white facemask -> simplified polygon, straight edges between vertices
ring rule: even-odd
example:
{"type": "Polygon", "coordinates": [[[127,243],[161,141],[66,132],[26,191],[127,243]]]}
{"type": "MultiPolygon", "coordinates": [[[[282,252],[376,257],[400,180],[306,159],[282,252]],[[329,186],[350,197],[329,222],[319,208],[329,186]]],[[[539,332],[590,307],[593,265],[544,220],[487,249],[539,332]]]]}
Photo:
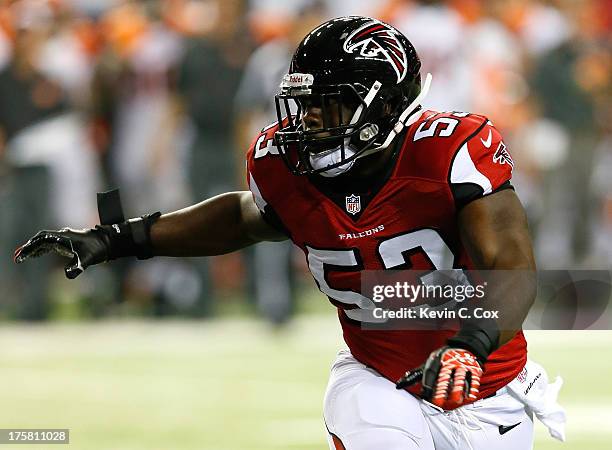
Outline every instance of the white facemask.
{"type": "MultiPolygon", "coordinates": [[[[339,163],[341,160],[342,153],[340,145],[338,147],[315,154],[309,154],[309,161],[314,170],[318,170],[339,163]]],[[[351,169],[355,161],[354,159],[350,161],[333,168],[319,172],[319,175],[326,177],[335,177],[346,172],[351,169]]],[[[354,155],[357,151],[352,146],[345,144],[345,159],[354,155]]]]}

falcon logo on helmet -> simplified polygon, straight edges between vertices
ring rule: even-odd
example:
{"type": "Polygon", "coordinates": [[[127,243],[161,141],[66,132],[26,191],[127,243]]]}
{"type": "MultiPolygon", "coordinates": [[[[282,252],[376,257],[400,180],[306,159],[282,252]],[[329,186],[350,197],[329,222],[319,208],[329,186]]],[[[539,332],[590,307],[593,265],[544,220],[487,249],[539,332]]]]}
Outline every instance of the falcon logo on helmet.
{"type": "Polygon", "coordinates": [[[371,21],[351,33],[344,43],[344,50],[348,53],[353,53],[359,49],[361,57],[386,61],[391,64],[397,75],[397,82],[399,83],[406,77],[408,62],[405,50],[396,36],[397,31],[388,25],[378,21],[371,21]]]}

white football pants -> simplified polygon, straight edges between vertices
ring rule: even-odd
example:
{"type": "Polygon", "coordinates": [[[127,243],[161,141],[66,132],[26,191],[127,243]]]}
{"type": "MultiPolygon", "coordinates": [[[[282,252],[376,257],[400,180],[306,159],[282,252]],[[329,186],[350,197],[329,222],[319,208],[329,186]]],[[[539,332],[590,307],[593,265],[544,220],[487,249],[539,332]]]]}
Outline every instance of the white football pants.
{"type": "Polygon", "coordinates": [[[333,365],[324,401],[324,417],[328,432],[328,441],[331,450],[408,450],[412,449],[443,450],[457,449],[466,450],[516,450],[531,449],[533,444],[533,419],[524,404],[506,392],[506,388],[502,388],[496,395],[450,411],[444,411],[402,390],[396,390],[395,385],[377,372],[360,363],[347,351],[340,351],[333,365]]]}

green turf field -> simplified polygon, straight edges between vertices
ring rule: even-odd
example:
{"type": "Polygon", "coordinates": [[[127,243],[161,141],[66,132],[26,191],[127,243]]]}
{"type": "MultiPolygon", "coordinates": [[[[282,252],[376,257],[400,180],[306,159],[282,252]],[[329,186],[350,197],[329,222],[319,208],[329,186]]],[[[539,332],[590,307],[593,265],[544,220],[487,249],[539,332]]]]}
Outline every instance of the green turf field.
{"type": "MultiPolygon", "coordinates": [[[[148,322],[126,321],[33,325],[3,324],[0,330],[0,428],[71,428],[70,446],[18,445],[17,450],[49,448],[128,450],[159,450],[326,449],[322,413],[322,400],[330,364],[342,341],[334,314],[303,316],[285,330],[271,330],[265,324],[249,319],[227,319],[197,322],[191,321],[148,322]]],[[[547,367],[551,377],[560,372],[566,380],[561,399],[569,414],[568,442],[563,446],[549,437],[538,422],[536,449],[608,449],[612,438],[612,361],[609,357],[612,333],[580,332],[541,332],[529,334],[531,356],[547,367]]]]}

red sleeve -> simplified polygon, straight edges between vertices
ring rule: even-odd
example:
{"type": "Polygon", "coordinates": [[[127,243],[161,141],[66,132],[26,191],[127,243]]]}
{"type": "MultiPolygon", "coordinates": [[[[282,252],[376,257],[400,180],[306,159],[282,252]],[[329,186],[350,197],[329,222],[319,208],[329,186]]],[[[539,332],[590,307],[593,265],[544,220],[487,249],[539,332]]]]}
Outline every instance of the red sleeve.
{"type": "Polygon", "coordinates": [[[256,204],[262,216],[267,223],[286,235],[290,235],[282,223],[276,212],[270,203],[272,195],[271,193],[275,190],[272,184],[273,180],[267,174],[276,172],[270,168],[272,158],[279,159],[278,151],[273,141],[274,134],[278,128],[275,123],[264,128],[254,139],[247,153],[247,182],[256,204]]]}
{"type": "Polygon", "coordinates": [[[274,134],[278,128],[276,122],[263,128],[253,140],[248,150],[246,159],[247,173],[247,181],[249,188],[253,194],[257,205],[262,212],[267,204],[261,191],[258,184],[266,180],[262,172],[266,171],[266,157],[279,154],[273,142],[274,134]]]}
{"type": "Polygon", "coordinates": [[[496,191],[509,187],[514,163],[499,132],[490,121],[487,121],[463,142],[453,157],[449,177],[450,186],[459,209],[471,201],[496,191]]]}

